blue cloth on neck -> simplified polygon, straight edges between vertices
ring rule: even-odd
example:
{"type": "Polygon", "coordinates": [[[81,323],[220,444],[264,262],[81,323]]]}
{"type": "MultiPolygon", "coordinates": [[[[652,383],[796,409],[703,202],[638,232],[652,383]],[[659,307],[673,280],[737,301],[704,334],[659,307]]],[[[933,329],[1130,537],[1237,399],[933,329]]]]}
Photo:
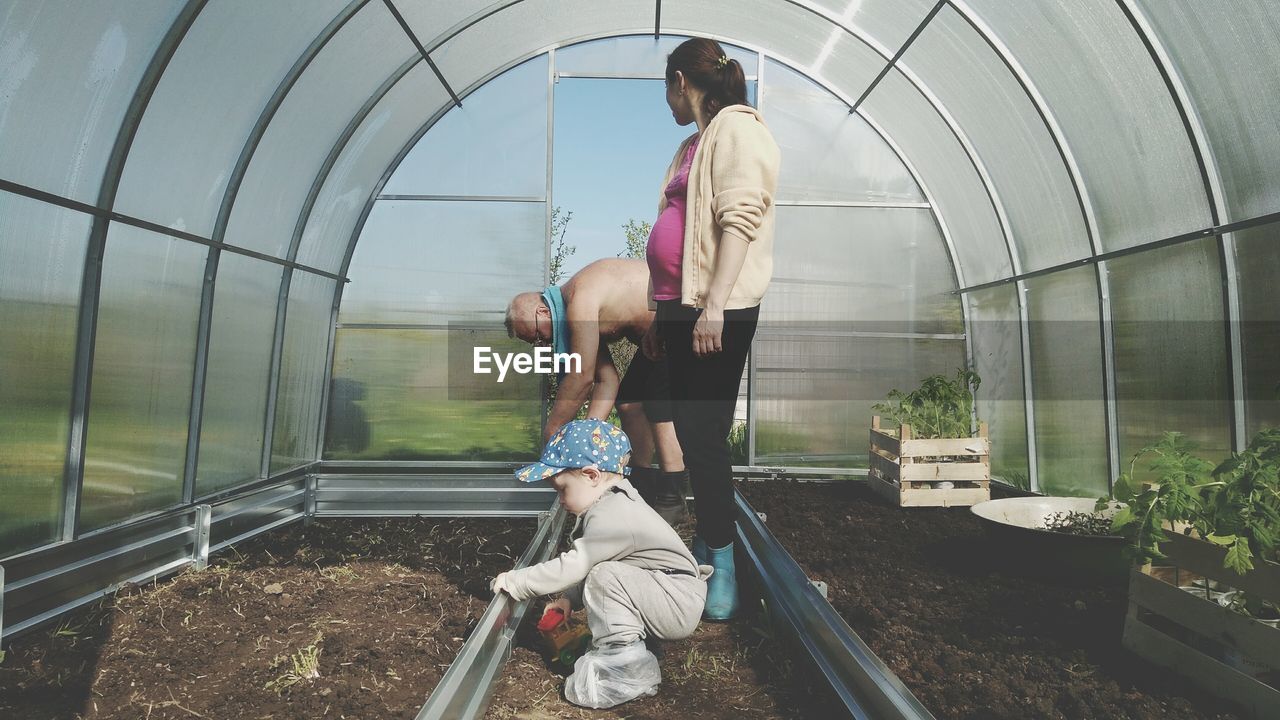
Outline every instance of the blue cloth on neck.
{"type": "MultiPolygon", "coordinates": [[[[568,353],[570,349],[570,334],[566,308],[560,287],[554,286],[548,288],[540,295],[550,311],[552,326],[552,353],[557,354],[568,353]]],[[[565,372],[557,372],[557,381],[562,380],[565,372]]]]}

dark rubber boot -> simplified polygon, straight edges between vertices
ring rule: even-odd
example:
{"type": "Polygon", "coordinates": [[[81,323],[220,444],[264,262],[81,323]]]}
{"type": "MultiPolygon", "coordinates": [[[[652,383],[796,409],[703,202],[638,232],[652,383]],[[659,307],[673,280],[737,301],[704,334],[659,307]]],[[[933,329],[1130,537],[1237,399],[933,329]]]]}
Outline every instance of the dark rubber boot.
{"type": "Polygon", "coordinates": [[[654,503],[654,494],[659,483],[660,471],[656,468],[631,466],[631,473],[628,478],[643,500],[652,507],[654,503]]]}
{"type": "Polygon", "coordinates": [[[689,474],[687,469],[676,472],[660,472],[657,488],[653,498],[649,503],[659,515],[673,527],[688,520],[688,512],[685,497],[689,474]]]}

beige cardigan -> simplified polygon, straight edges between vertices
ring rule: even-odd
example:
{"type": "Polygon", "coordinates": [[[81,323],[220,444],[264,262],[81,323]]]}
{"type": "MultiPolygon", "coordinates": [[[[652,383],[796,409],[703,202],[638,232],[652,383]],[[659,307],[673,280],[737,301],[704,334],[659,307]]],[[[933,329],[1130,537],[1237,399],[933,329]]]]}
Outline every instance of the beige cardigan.
{"type": "MultiPolygon", "coordinates": [[[[776,191],[780,152],[760,113],[749,105],[734,105],[723,108],[704,130],[689,170],[682,264],[682,305],[703,308],[714,271],[717,249],[725,233],[735,235],[748,242],[748,251],[741,270],[726,302],[725,310],[748,308],[760,304],[772,275],[775,216],[773,199],[776,191]]],[[[696,138],[696,134],[682,142],[662,182],[663,191],[678,170],[689,144],[696,138]]],[[[659,214],[666,205],[665,191],[660,197],[659,214]]]]}

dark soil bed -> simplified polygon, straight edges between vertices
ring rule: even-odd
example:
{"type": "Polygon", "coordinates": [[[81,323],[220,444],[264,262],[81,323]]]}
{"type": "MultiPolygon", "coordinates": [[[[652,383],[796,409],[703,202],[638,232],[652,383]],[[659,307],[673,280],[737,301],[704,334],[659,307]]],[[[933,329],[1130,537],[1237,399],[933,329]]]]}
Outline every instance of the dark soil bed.
{"type": "Polygon", "coordinates": [[[1234,717],[1223,702],[1193,693],[1187,683],[1137,658],[1119,644],[1127,601],[1124,587],[1079,587],[1018,577],[999,566],[999,548],[991,546],[969,508],[894,508],[855,484],[752,482],[740,486],[756,510],[767,514],[767,525],[812,578],[828,583],[831,604],[936,717],[982,720],[1045,718],[1128,718],[1158,720],[1234,717]]]}
{"type": "Polygon", "coordinates": [[[488,579],[510,567],[532,538],[534,521],[521,519],[322,520],[311,526],[293,525],[215,555],[208,569],[142,587],[133,587],[66,618],[59,626],[25,635],[12,643],[0,668],[0,718],[44,720],[55,718],[247,718],[413,718],[489,602],[488,579]],[[306,677],[309,658],[314,658],[318,677],[306,677]]]}

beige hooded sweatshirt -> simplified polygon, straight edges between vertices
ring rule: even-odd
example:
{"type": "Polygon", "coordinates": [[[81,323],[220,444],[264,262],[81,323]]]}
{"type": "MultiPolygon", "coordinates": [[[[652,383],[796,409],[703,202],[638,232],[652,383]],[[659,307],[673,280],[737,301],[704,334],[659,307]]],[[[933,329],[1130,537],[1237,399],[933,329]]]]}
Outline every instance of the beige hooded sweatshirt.
{"type": "MultiPolygon", "coordinates": [[[[748,251],[740,273],[725,304],[725,310],[748,308],[759,304],[768,286],[773,271],[774,203],[781,154],[759,111],[747,105],[732,105],[722,109],[705,128],[689,169],[682,263],[682,305],[703,308],[714,271],[717,250],[724,235],[735,235],[748,243],[748,251]]],[[[663,181],[663,190],[678,170],[689,144],[696,138],[696,133],[680,145],[663,181]]],[[[659,214],[667,203],[663,193],[659,205],[659,214]]]]}
{"type": "Polygon", "coordinates": [[[579,517],[571,535],[572,547],[561,555],[533,566],[510,571],[507,575],[510,595],[518,601],[568,590],[582,583],[595,565],[607,561],[616,561],[647,570],[680,572],[705,580],[711,573],[711,566],[699,566],[675,530],[641,499],[638,492],[624,477],[604,491],[598,500],[579,517]]]}

